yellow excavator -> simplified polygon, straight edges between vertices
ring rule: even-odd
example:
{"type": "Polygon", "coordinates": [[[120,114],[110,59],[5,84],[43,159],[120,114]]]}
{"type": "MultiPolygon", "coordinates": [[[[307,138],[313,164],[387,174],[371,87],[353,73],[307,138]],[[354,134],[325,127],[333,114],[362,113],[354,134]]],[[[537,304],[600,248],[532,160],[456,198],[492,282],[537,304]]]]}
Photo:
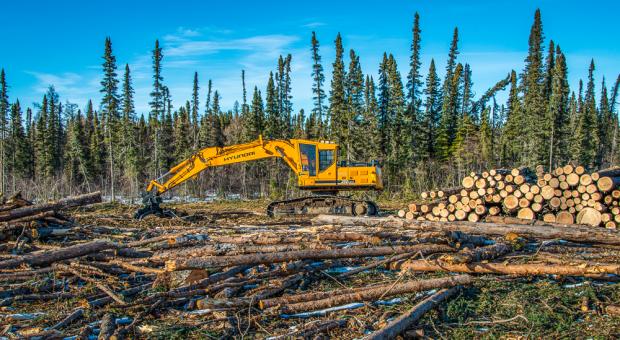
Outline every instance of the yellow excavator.
{"type": "Polygon", "coordinates": [[[372,201],[355,199],[337,195],[339,191],[368,190],[383,190],[381,168],[376,161],[369,163],[357,163],[337,162],[338,145],[332,142],[297,139],[283,140],[263,140],[260,135],[257,140],[249,143],[220,147],[208,147],[199,151],[172,168],[161,177],[150,181],[143,196],[144,206],[136,212],[135,217],[141,219],[150,214],[154,214],[163,217],[170,216],[171,212],[161,209],[162,194],[190,179],[196,178],[201,172],[209,168],[275,157],[282,158],[298,177],[298,188],[314,193],[307,197],[271,202],[266,209],[269,216],[284,215],[298,215],[324,213],[347,215],[377,215],[378,206],[372,201]]]}

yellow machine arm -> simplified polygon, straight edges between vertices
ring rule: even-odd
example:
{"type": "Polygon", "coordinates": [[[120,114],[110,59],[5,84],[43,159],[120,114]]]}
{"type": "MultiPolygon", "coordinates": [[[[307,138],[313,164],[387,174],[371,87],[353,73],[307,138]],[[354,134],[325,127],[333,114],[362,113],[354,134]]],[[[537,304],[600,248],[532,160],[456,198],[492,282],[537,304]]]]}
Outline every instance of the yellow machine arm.
{"type": "Polygon", "coordinates": [[[160,178],[151,181],[148,185],[147,192],[153,192],[155,188],[157,194],[162,194],[192,178],[194,178],[201,172],[210,167],[227,165],[274,157],[279,157],[283,159],[298,176],[302,168],[293,143],[283,140],[264,141],[260,135],[258,140],[248,143],[222,147],[208,147],[201,150],[172,168],[160,178]],[[167,179],[162,183],[158,182],[163,179],[167,179]]]}

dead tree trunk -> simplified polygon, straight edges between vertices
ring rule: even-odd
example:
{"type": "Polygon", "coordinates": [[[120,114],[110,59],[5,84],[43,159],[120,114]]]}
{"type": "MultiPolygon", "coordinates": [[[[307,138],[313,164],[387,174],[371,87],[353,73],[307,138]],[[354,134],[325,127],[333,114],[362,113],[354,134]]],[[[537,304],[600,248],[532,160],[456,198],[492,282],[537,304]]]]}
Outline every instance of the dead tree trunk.
{"type": "Polygon", "coordinates": [[[381,256],[405,253],[420,253],[424,255],[441,252],[448,252],[453,250],[451,247],[443,245],[415,245],[413,246],[401,246],[389,247],[389,246],[369,248],[353,248],[322,250],[308,250],[240,255],[197,258],[193,258],[182,260],[171,260],[166,262],[166,271],[173,271],[193,269],[201,269],[219,267],[242,265],[252,265],[285,262],[304,259],[326,259],[381,256]]]}
{"type": "Polygon", "coordinates": [[[25,255],[18,258],[2,261],[0,263],[0,269],[12,268],[20,266],[22,264],[28,264],[34,266],[41,266],[56,262],[86,255],[118,247],[114,243],[103,241],[93,241],[87,243],[79,244],[60,249],[25,255]]]}
{"type": "Polygon", "coordinates": [[[13,220],[19,218],[36,214],[46,211],[54,210],[58,210],[101,202],[101,193],[99,192],[92,193],[76,196],[64,198],[54,202],[32,205],[10,210],[0,214],[0,222],[13,220]]]}
{"type": "Polygon", "coordinates": [[[291,314],[311,310],[317,310],[354,302],[367,301],[373,301],[385,297],[416,292],[433,289],[450,287],[458,285],[466,285],[471,283],[473,279],[468,275],[458,275],[449,277],[407,282],[390,286],[387,290],[383,287],[345,294],[338,295],[330,298],[293,304],[280,308],[283,313],[291,314]]]}
{"type": "Polygon", "coordinates": [[[545,239],[562,239],[570,241],[585,243],[596,243],[616,245],[620,245],[620,235],[616,232],[600,228],[593,228],[577,225],[571,225],[564,227],[547,226],[543,228],[536,226],[508,224],[484,223],[451,222],[415,221],[403,220],[387,217],[354,217],[331,215],[319,215],[312,220],[313,224],[323,225],[328,224],[338,224],[347,226],[386,227],[411,229],[423,231],[461,231],[467,233],[482,235],[498,235],[503,236],[509,233],[514,233],[522,236],[545,239]]]}
{"type": "Polygon", "coordinates": [[[453,272],[468,273],[491,274],[502,274],[518,276],[543,275],[585,276],[590,275],[613,274],[620,274],[620,264],[573,265],[551,264],[515,264],[493,263],[448,264],[437,261],[409,260],[403,262],[394,264],[392,269],[428,272],[453,272]]]}
{"type": "Polygon", "coordinates": [[[454,295],[460,290],[457,286],[449,289],[443,289],[418,303],[411,309],[392,321],[382,329],[376,331],[369,335],[368,340],[393,339],[415,324],[424,314],[434,308],[454,295]]]}

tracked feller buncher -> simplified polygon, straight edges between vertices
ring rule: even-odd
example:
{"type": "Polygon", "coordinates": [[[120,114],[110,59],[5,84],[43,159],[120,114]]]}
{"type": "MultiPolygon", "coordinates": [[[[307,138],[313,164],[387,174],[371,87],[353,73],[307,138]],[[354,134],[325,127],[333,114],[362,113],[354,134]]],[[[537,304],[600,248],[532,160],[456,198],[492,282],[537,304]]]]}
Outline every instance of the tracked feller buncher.
{"type": "Polygon", "coordinates": [[[345,215],[377,215],[378,206],[372,201],[355,199],[338,195],[338,191],[383,190],[381,169],[377,162],[348,164],[337,160],[338,145],[332,142],[296,139],[284,140],[264,140],[260,137],[254,142],[223,147],[208,147],[199,151],[172,168],[160,178],[150,181],[143,196],[144,206],[136,212],[135,217],[140,220],[151,213],[161,217],[172,216],[172,212],[160,208],[162,194],[190,179],[196,178],[204,169],[275,157],[282,158],[297,176],[299,189],[312,192],[311,196],[271,202],[266,209],[269,216],[286,215],[299,215],[325,213],[345,215]]]}

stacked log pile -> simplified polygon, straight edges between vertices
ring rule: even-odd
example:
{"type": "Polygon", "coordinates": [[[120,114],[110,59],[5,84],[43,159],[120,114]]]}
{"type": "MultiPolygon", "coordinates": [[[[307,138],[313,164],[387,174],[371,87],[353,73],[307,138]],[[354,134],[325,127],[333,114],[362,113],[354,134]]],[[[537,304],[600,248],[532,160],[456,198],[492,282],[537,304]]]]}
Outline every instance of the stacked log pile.
{"type": "Polygon", "coordinates": [[[425,192],[421,193],[421,198],[427,201],[420,203],[411,203],[407,208],[399,211],[398,216],[411,220],[444,221],[465,221],[476,222],[484,219],[495,221],[504,217],[514,217],[527,220],[539,220],[550,223],[571,224],[584,224],[592,226],[602,226],[612,229],[620,226],[620,168],[611,168],[587,174],[584,167],[568,164],[545,173],[543,167],[539,166],[533,171],[525,167],[510,169],[494,169],[477,174],[473,173],[463,178],[461,187],[425,192]]]}
{"type": "Polygon", "coordinates": [[[62,239],[30,240],[33,247],[21,254],[5,253],[0,261],[0,306],[7,307],[0,314],[5,327],[0,335],[15,337],[55,337],[116,339],[159,337],[153,331],[164,324],[183,325],[223,337],[262,337],[285,338],[310,337],[326,332],[337,338],[368,335],[372,339],[392,338],[416,325],[426,311],[438,308],[487,275],[538,276],[555,275],[602,280],[616,280],[620,270],[616,247],[620,245],[620,234],[603,228],[593,233],[590,228],[574,225],[568,228],[551,224],[544,227],[503,222],[494,224],[437,222],[386,218],[319,216],[312,220],[313,225],[265,222],[252,225],[195,224],[181,219],[159,222],[126,220],[114,227],[104,226],[92,218],[77,218],[92,224],[81,226],[92,229],[90,234],[70,235],[62,239]],[[562,254],[579,248],[579,256],[567,258],[562,254]],[[426,276],[410,275],[410,272],[427,272],[426,276]]]}

